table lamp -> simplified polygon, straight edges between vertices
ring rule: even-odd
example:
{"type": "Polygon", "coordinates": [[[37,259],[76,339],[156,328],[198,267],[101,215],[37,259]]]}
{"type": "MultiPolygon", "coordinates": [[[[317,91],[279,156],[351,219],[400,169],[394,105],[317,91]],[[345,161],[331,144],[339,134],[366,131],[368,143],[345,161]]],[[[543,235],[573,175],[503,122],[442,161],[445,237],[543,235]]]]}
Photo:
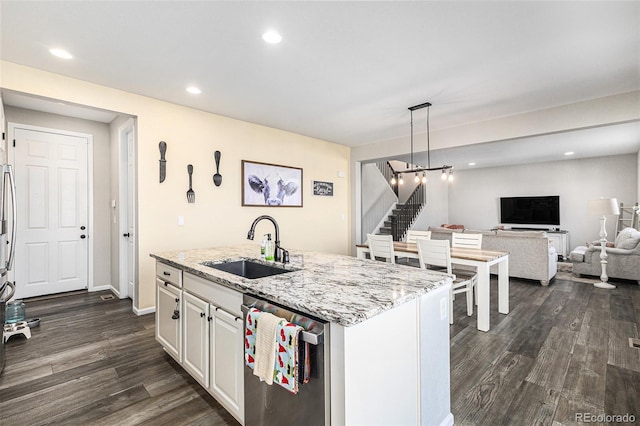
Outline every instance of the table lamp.
{"type": "Polygon", "coordinates": [[[605,225],[607,215],[620,215],[617,199],[615,198],[608,199],[588,200],[588,213],[592,215],[597,215],[601,216],[600,221],[601,227],[599,235],[600,237],[601,252],[600,254],[602,273],[600,277],[601,281],[594,283],[594,287],[605,289],[613,289],[617,286],[608,283],[608,277],[606,271],[607,264],[606,241],[607,235],[605,225]]]}

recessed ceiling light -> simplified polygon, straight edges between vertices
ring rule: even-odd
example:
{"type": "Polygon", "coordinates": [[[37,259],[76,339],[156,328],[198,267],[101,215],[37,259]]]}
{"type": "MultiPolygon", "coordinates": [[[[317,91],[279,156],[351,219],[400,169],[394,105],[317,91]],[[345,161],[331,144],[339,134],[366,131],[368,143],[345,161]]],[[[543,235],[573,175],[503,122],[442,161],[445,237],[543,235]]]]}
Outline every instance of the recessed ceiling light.
{"type": "Polygon", "coordinates": [[[565,156],[569,156],[574,155],[574,152],[572,151],[568,151],[570,152],[565,152],[564,154],[565,156]]]}
{"type": "Polygon", "coordinates": [[[274,31],[271,30],[266,32],[262,35],[263,40],[268,43],[272,44],[276,44],[281,42],[282,40],[282,36],[278,33],[274,31]]]}
{"type": "Polygon", "coordinates": [[[474,162],[469,162],[468,165],[470,166],[474,166],[477,164],[474,162]]]}
{"type": "Polygon", "coordinates": [[[51,54],[59,58],[66,59],[72,59],[73,57],[69,52],[63,49],[57,48],[53,48],[49,50],[51,54]]]}
{"type": "Polygon", "coordinates": [[[201,94],[201,90],[198,88],[194,86],[190,86],[186,88],[186,91],[192,94],[198,95],[196,94],[201,94]]]}

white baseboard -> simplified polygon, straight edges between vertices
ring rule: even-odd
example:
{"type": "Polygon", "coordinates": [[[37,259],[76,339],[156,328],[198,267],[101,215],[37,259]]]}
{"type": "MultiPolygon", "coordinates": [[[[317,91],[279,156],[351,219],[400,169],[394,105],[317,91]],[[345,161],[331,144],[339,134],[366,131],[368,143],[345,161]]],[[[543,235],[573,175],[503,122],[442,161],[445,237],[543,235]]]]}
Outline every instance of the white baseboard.
{"type": "Polygon", "coordinates": [[[110,286],[110,289],[115,296],[120,299],[125,298],[123,297],[122,297],[119,291],[119,290],[112,286],[110,286]]]}
{"type": "Polygon", "coordinates": [[[449,413],[447,417],[441,422],[440,426],[453,426],[454,424],[454,418],[452,413],[449,413]]]}
{"type": "Polygon", "coordinates": [[[137,315],[139,316],[149,314],[155,313],[156,309],[155,306],[153,307],[151,307],[143,309],[138,309],[134,307],[133,308],[133,312],[137,315]]]}
{"type": "Polygon", "coordinates": [[[88,292],[93,292],[109,290],[113,291],[113,287],[109,285],[103,285],[101,286],[92,286],[87,289],[88,292]]]}

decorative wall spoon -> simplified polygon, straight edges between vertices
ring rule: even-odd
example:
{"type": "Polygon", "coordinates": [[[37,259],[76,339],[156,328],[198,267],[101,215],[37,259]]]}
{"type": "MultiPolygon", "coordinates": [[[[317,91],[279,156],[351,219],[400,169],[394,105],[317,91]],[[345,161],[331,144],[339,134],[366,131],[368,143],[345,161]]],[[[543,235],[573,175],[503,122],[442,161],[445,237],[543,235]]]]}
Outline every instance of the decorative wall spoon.
{"type": "Polygon", "coordinates": [[[219,166],[221,155],[220,151],[215,151],[214,153],[216,168],[216,172],[213,176],[213,181],[216,186],[220,186],[222,182],[222,177],[219,173],[219,166]]]}

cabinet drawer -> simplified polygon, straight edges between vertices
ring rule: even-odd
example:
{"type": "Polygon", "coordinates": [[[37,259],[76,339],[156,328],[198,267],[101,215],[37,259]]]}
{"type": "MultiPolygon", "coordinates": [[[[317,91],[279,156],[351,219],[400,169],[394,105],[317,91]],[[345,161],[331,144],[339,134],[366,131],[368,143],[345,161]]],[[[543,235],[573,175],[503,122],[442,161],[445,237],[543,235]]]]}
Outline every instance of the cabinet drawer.
{"type": "Polygon", "coordinates": [[[183,287],[182,278],[182,271],[176,268],[160,262],[156,262],[156,274],[159,278],[163,280],[171,283],[181,288],[183,287]]]}
{"type": "Polygon", "coordinates": [[[233,290],[221,285],[191,274],[185,272],[184,277],[184,288],[189,292],[202,298],[215,306],[223,309],[229,313],[238,316],[242,316],[241,308],[242,300],[242,295],[240,292],[233,290]]]}

